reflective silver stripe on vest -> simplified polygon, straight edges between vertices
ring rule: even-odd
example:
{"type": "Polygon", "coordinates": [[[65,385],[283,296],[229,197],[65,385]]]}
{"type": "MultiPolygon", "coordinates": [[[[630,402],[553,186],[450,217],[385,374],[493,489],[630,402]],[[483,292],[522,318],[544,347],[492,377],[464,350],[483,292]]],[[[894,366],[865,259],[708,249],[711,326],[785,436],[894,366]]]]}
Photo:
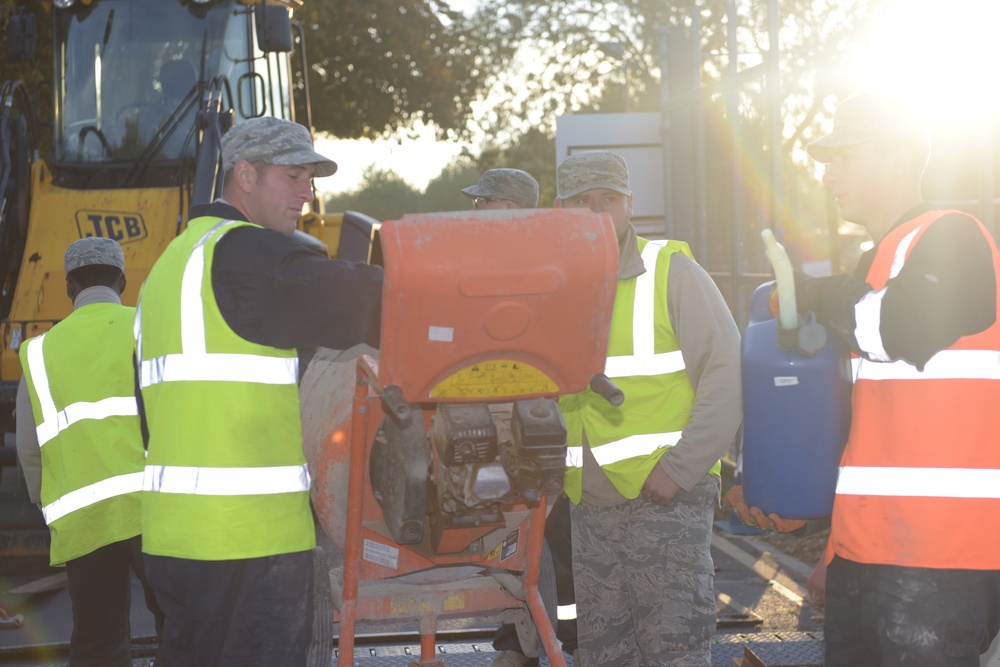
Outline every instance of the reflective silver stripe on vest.
{"type": "Polygon", "coordinates": [[[835,493],[842,495],[897,496],[1000,499],[1000,470],[994,469],[874,467],[845,466],[840,469],[835,493]]]}
{"type": "MultiPolygon", "coordinates": [[[[649,455],[659,449],[676,445],[681,437],[682,431],[634,435],[604,445],[592,447],[591,450],[599,465],[603,466],[641,456],[649,455]]],[[[566,467],[583,467],[583,447],[579,446],[567,447],[566,460],[566,467]]]]}
{"type": "Polygon", "coordinates": [[[854,333],[860,350],[869,355],[873,360],[882,361],[891,361],[890,357],[884,348],[880,332],[882,303],[885,293],[885,289],[875,292],[870,292],[861,298],[854,308],[856,327],[854,333]]]}
{"type": "Polygon", "coordinates": [[[570,605],[557,605],[557,620],[573,620],[577,619],[576,604],[570,605]]]}
{"type": "MultiPolygon", "coordinates": [[[[886,291],[884,287],[879,291],[867,293],[854,307],[856,326],[854,333],[860,350],[864,352],[872,359],[878,361],[888,361],[892,359],[885,350],[880,331],[882,302],[886,291]]],[[[903,238],[895,250],[887,281],[897,276],[905,263],[908,251],[921,227],[917,227],[903,238]]]]}
{"type": "Polygon", "coordinates": [[[161,382],[194,381],[222,381],[264,384],[296,384],[298,373],[298,359],[222,353],[211,354],[176,354],[143,361],[140,367],[140,387],[145,388],[161,382]]]}
{"type": "MultiPolygon", "coordinates": [[[[243,354],[207,353],[202,287],[205,265],[205,243],[222,227],[234,224],[233,220],[223,220],[212,227],[197,241],[184,269],[181,287],[181,353],[140,361],[140,389],[162,382],[191,381],[217,381],[280,385],[296,384],[298,379],[298,359],[243,354]]],[[[142,360],[141,302],[137,308],[135,332],[138,358],[142,360]]]]}
{"type": "Polygon", "coordinates": [[[908,380],[973,379],[1000,380],[1000,351],[992,350],[942,350],[930,358],[922,372],[917,370],[915,366],[904,361],[888,363],[874,362],[859,358],[852,358],[852,370],[855,382],[859,380],[908,380]]]}
{"type": "Polygon", "coordinates": [[[28,342],[27,358],[32,382],[42,415],[42,422],[36,426],[37,441],[40,447],[44,445],[75,423],[88,419],[98,420],[115,416],[138,416],[138,411],[135,396],[111,397],[94,402],[78,402],[68,405],[63,411],[58,411],[51,393],[43,351],[44,334],[28,342]]]}
{"type": "Polygon", "coordinates": [[[609,378],[639,376],[657,376],[684,370],[685,366],[682,354],[679,350],[660,354],[654,353],[655,327],[655,277],[657,256],[663,245],[648,240],[643,250],[641,257],[646,271],[636,278],[635,294],[633,308],[633,355],[609,356],[606,360],[605,373],[609,378]]]}
{"type": "Polygon", "coordinates": [[[135,472],[112,477],[81,488],[68,493],[42,508],[46,523],[50,525],[54,522],[73,512],[107,499],[122,495],[141,491],[143,480],[143,472],[135,472]]]}
{"type": "Polygon", "coordinates": [[[214,496],[236,496],[309,492],[310,478],[308,467],[304,465],[292,466],[236,468],[168,466],[146,465],[142,490],[165,493],[214,496]]]}

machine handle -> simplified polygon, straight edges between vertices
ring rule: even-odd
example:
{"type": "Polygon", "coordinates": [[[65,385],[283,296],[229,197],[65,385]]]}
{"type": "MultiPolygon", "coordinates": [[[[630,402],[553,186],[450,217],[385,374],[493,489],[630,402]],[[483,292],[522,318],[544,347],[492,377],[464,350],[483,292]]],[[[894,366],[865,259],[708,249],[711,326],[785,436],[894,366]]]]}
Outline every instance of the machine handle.
{"type": "Polygon", "coordinates": [[[615,385],[604,373],[596,374],[591,378],[589,385],[590,389],[616,407],[620,406],[624,400],[624,395],[620,388],[615,385]]]}
{"type": "Polygon", "coordinates": [[[409,427],[412,421],[412,410],[410,404],[406,401],[400,388],[394,385],[389,385],[384,388],[380,396],[384,411],[395,423],[401,429],[405,429],[409,427]]]}

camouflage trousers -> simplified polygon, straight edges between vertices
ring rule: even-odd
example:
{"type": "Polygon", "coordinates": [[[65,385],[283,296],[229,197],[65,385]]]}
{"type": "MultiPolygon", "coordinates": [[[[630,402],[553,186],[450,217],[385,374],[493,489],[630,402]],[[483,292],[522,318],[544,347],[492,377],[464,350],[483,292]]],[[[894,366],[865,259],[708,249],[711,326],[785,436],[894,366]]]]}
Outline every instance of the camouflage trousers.
{"type": "Polygon", "coordinates": [[[709,667],[711,663],[711,642],[716,626],[716,608],[713,584],[714,568],[710,550],[714,507],[719,497],[720,480],[708,474],[692,491],[679,493],[667,508],[639,498],[614,507],[598,507],[584,502],[571,508],[573,559],[579,643],[579,664],[574,667],[653,665],[676,667],[709,667]]]}

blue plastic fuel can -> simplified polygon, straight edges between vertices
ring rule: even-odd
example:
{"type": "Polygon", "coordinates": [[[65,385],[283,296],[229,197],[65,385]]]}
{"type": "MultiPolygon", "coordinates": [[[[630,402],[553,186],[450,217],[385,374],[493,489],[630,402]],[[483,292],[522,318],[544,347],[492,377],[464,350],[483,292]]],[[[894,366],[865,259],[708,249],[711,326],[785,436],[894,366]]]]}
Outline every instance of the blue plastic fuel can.
{"type": "Polygon", "coordinates": [[[850,414],[850,374],[846,350],[834,336],[826,336],[819,324],[807,322],[806,327],[820,327],[801,332],[814,341],[826,337],[825,344],[811,355],[786,342],[796,335],[785,335],[779,345],[778,323],[769,313],[768,302],[774,281],[758,286],[751,298],[748,325],[742,337],[742,375],[744,418],[742,454],[744,497],[748,505],[759,507],[767,514],[774,512],[785,518],[808,519],[824,517],[831,514],[840,457],[848,434],[850,414]]]}

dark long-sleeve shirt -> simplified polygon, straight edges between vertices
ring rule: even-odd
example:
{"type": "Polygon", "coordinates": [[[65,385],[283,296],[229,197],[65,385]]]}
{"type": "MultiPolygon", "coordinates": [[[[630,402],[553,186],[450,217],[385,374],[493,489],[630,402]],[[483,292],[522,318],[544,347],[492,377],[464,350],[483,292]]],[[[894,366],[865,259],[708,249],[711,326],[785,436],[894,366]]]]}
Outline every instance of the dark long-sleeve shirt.
{"type": "MultiPolygon", "coordinates": [[[[212,269],[213,289],[222,315],[234,332],[250,342],[286,349],[318,346],[341,349],[363,342],[378,348],[381,307],[382,268],[365,264],[328,259],[280,232],[254,227],[240,227],[227,233],[217,244],[212,269]]],[[[192,214],[243,220],[243,215],[227,204],[216,202],[192,214]]]]}

